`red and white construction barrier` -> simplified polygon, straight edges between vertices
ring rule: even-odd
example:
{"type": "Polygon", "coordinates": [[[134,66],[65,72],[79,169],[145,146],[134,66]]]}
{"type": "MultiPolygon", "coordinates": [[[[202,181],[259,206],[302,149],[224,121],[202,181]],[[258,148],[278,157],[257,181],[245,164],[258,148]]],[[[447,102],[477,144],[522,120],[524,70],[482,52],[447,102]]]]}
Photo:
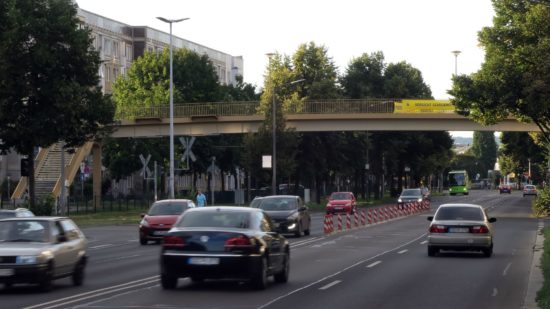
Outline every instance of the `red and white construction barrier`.
{"type": "Polygon", "coordinates": [[[361,210],[361,225],[364,226],[366,225],[366,217],[365,210],[361,210]]]}

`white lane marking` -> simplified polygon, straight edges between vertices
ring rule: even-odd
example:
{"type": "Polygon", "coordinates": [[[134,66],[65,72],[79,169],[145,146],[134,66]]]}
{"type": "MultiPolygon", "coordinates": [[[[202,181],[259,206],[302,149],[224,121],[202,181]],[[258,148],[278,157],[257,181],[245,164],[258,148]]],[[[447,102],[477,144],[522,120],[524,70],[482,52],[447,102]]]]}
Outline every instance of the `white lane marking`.
{"type": "Polygon", "coordinates": [[[513,263],[508,263],[508,264],[505,268],[503,272],[503,276],[506,276],[509,269],[512,264],[513,263]]]}
{"type": "MultiPolygon", "coordinates": [[[[133,285],[139,285],[143,284],[143,282],[147,283],[151,282],[158,281],[159,275],[154,276],[145,278],[113,286],[95,290],[62,298],[47,302],[40,304],[35,305],[28,307],[23,308],[26,309],[31,309],[49,305],[64,301],[82,297],[92,294],[93,297],[95,293],[105,291],[110,292],[114,289],[118,289],[122,287],[122,289],[126,288],[133,287],[133,285]]],[[[101,294],[96,294],[99,295],[101,294]]],[[[86,298],[81,298],[84,299],[86,298]]],[[[74,302],[76,301],[71,301],[74,302]]]]}
{"type": "Polygon", "coordinates": [[[398,254],[402,254],[407,252],[408,250],[409,249],[405,249],[400,251],[399,250],[398,254]]]}
{"type": "Polygon", "coordinates": [[[315,242],[319,240],[324,239],[324,237],[316,237],[312,238],[304,240],[298,242],[294,242],[290,244],[290,248],[295,247],[303,245],[306,245],[315,242]]]}
{"type": "Polygon", "coordinates": [[[277,297],[262,305],[257,308],[260,309],[267,307],[276,302],[282,299],[290,296],[308,288],[319,283],[334,277],[342,273],[343,272],[373,260],[388,253],[395,251],[411,244],[426,236],[426,233],[424,233],[419,236],[408,242],[402,244],[394,248],[387,250],[369,258],[359,261],[332,274],[326,276],[311,283],[289,292],[283,295],[277,297]]]}
{"type": "Polygon", "coordinates": [[[101,245],[90,247],[88,248],[90,249],[97,249],[109,247],[115,246],[112,244],[103,244],[105,245],[101,245]]]}
{"type": "Polygon", "coordinates": [[[371,268],[383,262],[381,261],[377,261],[373,263],[372,263],[365,267],[370,268],[371,268]]]}
{"type": "Polygon", "coordinates": [[[422,245],[427,243],[427,240],[425,240],[419,243],[422,245]]]}
{"type": "Polygon", "coordinates": [[[319,248],[323,246],[328,245],[336,244],[336,241],[335,240],[331,240],[331,241],[324,242],[320,244],[313,245],[312,247],[315,248],[319,248]]]}
{"type": "Polygon", "coordinates": [[[336,280],[318,289],[321,290],[325,290],[331,287],[340,283],[342,281],[340,280],[336,280]]]}
{"type": "Polygon", "coordinates": [[[498,292],[497,288],[494,288],[493,291],[492,295],[493,297],[497,296],[498,292]]]}

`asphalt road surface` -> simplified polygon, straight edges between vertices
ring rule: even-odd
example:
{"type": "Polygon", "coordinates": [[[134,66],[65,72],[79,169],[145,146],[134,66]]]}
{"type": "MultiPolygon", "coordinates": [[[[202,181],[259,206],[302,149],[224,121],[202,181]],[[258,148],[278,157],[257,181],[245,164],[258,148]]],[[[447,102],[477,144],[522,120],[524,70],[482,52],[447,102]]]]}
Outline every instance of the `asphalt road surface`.
{"type": "Polygon", "coordinates": [[[206,282],[195,285],[187,279],[180,279],[177,290],[165,291],[159,285],[159,245],[153,244],[142,246],[138,243],[137,226],[120,226],[88,228],[83,230],[89,239],[89,259],[84,286],[73,287],[69,279],[56,280],[53,292],[41,293],[33,286],[15,286],[10,289],[0,289],[1,308],[286,308],[500,308],[521,308],[524,301],[537,231],[545,221],[530,217],[531,197],[522,197],[521,192],[501,195],[496,191],[480,190],[471,192],[469,196],[446,196],[433,198],[430,211],[327,236],[323,235],[323,213],[314,213],[311,236],[297,238],[289,237],[291,244],[291,267],[289,283],[279,284],[272,281],[266,290],[258,291],[241,282],[206,282]],[[440,204],[449,202],[477,203],[487,208],[490,216],[496,217],[494,255],[485,259],[481,254],[446,252],[436,257],[428,257],[426,245],[427,218],[440,204]]]}

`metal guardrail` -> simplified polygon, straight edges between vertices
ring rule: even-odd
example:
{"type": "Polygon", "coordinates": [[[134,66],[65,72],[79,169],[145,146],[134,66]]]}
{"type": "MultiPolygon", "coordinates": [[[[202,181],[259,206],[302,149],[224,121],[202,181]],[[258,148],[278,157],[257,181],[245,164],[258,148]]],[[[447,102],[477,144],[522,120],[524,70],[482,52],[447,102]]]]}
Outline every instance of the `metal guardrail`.
{"type": "MultiPolygon", "coordinates": [[[[285,114],[342,114],[365,113],[394,113],[394,103],[398,101],[393,99],[361,99],[357,100],[349,99],[336,99],[334,100],[314,100],[296,103],[285,110],[285,114]]],[[[244,102],[223,102],[174,104],[174,117],[196,117],[229,116],[247,116],[260,115],[260,101],[246,101],[244,102]]],[[[117,112],[115,117],[119,120],[132,120],[138,118],[169,118],[169,105],[160,105],[156,106],[133,108],[127,108],[117,112]]]]}

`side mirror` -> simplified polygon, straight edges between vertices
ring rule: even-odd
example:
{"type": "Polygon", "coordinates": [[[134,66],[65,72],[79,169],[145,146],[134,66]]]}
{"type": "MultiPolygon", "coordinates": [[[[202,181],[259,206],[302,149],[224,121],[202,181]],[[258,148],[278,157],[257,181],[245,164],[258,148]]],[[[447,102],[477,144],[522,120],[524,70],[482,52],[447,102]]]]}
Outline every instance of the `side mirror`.
{"type": "Polygon", "coordinates": [[[144,218],[146,214],[145,213],[141,213],[140,217],[143,219],[144,218]]]}
{"type": "Polygon", "coordinates": [[[301,206],[299,209],[299,211],[304,211],[308,210],[307,206],[301,206]]]}
{"type": "Polygon", "coordinates": [[[433,221],[433,216],[428,216],[427,219],[429,221],[433,221]]]}
{"type": "Polygon", "coordinates": [[[58,235],[57,237],[57,241],[60,243],[65,242],[68,240],[66,236],[67,235],[58,235]]]}
{"type": "Polygon", "coordinates": [[[497,219],[493,217],[494,218],[490,218],[487,220],[491,223],[493,223],[497,221],[497,219]]]}

